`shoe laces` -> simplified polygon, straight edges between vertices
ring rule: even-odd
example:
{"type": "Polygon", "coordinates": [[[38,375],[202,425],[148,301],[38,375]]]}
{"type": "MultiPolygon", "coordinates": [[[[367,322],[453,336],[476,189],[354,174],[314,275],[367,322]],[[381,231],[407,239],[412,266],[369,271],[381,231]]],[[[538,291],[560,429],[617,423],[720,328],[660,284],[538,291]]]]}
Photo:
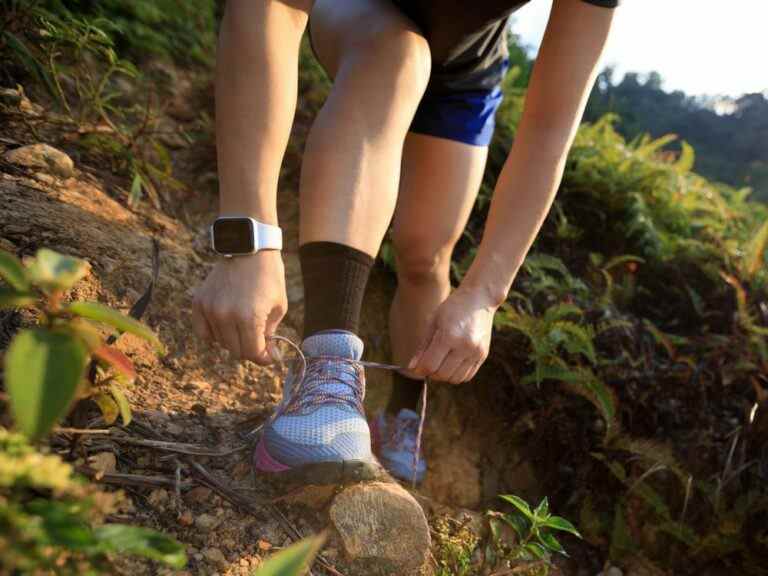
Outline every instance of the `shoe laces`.
{"type": "MultiPolygon", "coordinates": [[[[364,415],[363,401],[364,393],[364,367],[397,371],[403,370],[400,366],[333,356],[319,356],[307,357],[298,345],[289,339],[279,335],[268,335],[267,340],[274,342],[284,342],[296,352],[299,364],[290,398],[286,405],[274,413],[273,419],[280,413],[285,414],[304,413],[325,404],[335,403],[349,406],[364,415]],[[332,382],[344,385],[352,391],[351,395],[320,388],[332,382]],[[337,368],[330,377],[324,370],[331,366],[337,368]],[[350,376],[349,380],[341,378],[341,374],[350,376]]],[[[407,423],[403,422],[403,440],[405,437],[406,427],[418,423],[416,427],[416,445],[413,453],[412,474],[412,485],[415,487],[426,413],[427,393],[429,380],[425,379],[421,397],[421,407],[419,419],[407,423]]],[[[272,355],[281,360],[281,355],[277,347],[271,348],[272,355]]]]}
{"type": "Polygon", "coordinates": [[[392,429],[386,442],[394,449],[408,451],[415,450],[415,446],[419,431],[419,426],[420,420],[417,418],[404,418],[394,417],[392,420],[392,429]]]}
{"type": "Polygon", "coordinates": [[[365,387],[363,369],[359,362],[345,358],[330,356],[318,356],[305,359],[305,364],[302,371],[301,379],[297,381],[289,400],[282,410],[282,414],[307,414],[324,405],[334,404],[349,407],[361,414],[364,414],[363,401],[365,387]]]}

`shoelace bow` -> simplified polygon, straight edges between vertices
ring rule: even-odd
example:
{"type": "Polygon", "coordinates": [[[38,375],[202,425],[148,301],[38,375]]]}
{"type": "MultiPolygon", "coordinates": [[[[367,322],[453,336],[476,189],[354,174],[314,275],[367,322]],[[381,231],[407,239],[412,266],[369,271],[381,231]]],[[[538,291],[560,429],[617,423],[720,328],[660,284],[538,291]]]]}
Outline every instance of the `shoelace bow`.
{"type": "MultiPolygon", "coordinates": [[[[307,407],[317,406],[330,400],[353,407],[363,414],[363,390],[359,383],[360,378],[358,367],[399,371],[402,367],[395,365],[360,360],[356,361],[341,357],[329,356],[312,357],[308,360],[299,346],[289,339],[279,335],[269,335],[267,340],[284,342],[294,350],[299,360],[299,367],[290,399],[281,413],[294,413],[302,410],[307,407]],[[322,378],[320,373],[323,366],[330,362],[348,366],[353,374],[355,381],[351,383],[337,376],[333,376],[330,381],[345,385],[353,389],[353,397],[314,389],[321,384],[327,384],[330,380],[322,378]],[[319,377],[311,379],[309,383],[305,381],[309,375],[319,377]],[[302,394],[297,393],[302,389],[302,394]]],[[[424,380],[421,397],[421,407],[418,425],[415,450],[413,458],[412,471],[412,485],[416,484],[417,469],[421,447],[426,411],[428,380],[424,380]]]]}

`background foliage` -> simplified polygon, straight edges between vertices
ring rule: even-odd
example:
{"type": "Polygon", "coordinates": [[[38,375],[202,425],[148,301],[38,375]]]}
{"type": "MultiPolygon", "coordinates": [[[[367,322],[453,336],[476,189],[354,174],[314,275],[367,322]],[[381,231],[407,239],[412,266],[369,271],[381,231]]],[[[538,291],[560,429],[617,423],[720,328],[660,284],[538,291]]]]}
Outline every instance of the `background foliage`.
{"type": "MultiPolygon", "coordinates": [[[[590,549],[620,565],[640,566],[649,574],[697,574],[726,569],[746,574],[764,574],[768,552],[768,409],[763,390],[768,372],[766,269],[768,210],[759,202],[766,159],[766,104],[763,95],[746,95],[731,113],[720,117],[699,101],[661,90],[658,78],[629,76],[616,85],[607,71],[599,82],[569,158],[559,197],[498,318],[489,368],[495,374],[523,374],[507,384],[510,392],[526,390],[523,402],[508,402],[510,420],[525,410],[538,415],[530,444],[546,438],[542,468],[557,466],[543,483],[555,506],[577,523],[590,549]],[[749,181],[758,193],[740,187],[749,181]]],[[[12,87],[21,80],[28,89],[47,94],[74,123],[113,123],[109,137],[89,134],[92,147],[114,162],[115,172],[129,179],[132,198],[158,198],[158,188],[173,188],[167,155],[152,137],[152,106],[136,103],[134,87],[143,87],[146,60],[210,63],[217,6],[213,1],[2,1],[0,20],[0,85],[12,87]]],[[[513,40],[509,74],[483,186],[469,225],[454,257],[454,280],[459,282],[477,248],[494,183],[513,141],[532,64],[513,40]]],[[[308,121],[322,104],[330,84],[304,44],[302,54],[299,116],[308,121]]],[[[28,501],[13,479],[13,501],[2,492],[5,519],[28,501]]],[[[21,440],[11,439],[0,449],[11,454],[21,440]]],[[[381,256],[391,263],[391,250],[385,245],[381,256]]],[[[84,494],[74,493],[74,513],[84,494]]],[[[458,562],[472,573],[464,555],[458,562]]]]}

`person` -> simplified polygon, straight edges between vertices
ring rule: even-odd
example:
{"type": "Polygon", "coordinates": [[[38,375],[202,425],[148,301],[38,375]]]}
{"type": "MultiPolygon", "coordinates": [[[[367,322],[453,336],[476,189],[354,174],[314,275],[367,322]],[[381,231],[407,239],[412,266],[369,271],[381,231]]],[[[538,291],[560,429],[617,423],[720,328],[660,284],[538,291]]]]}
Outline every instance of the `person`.
{"type": "MultiPolygon", "coordinates": [[[[256,469],[274,476],[312,481],[373,473],[371,432],[363,410],[365,385],[362,341],[357,334],[363,294],[374,259],[391,222],[398,284],[391,306],[389,330],[394,363],[400,366],[390,407],[374,419],[374,440],[381,462],[398,478],[410,479],[414,460],[419,481],[427,470],[423,458],[416,456],[416,407],[424,378],[456,384],[470,381],[488,355],[494,313],[502,303],[546,215],[561,180],[566,157],[586,105],[618,0],[555,0],[532,75],[515,141],[497,181],[480,246],[461,284],[452,290],[449,278],[451,253],[467,222],[481,182],[507,64],[507,26],[510,15],[528,0],[476,0],[472,2],[419,0],[229,0],[221,25],[216,82],[216,126],[220,184],[220,215],[238,222],[247,217],[275,232],[278,177],[295,110],[300,43],[307,24],[313,50],[334,84],[308,135],[300,179],[299,255],[305,290],[303,349],[307,362],[305,373],[285,379],[283,400],[264,427],[253,457],[256,469]]],[[[196,293],[193,306],[194,329],[201,337],[217,341],[235,355],[262,364],[270,363],[267,338],[275,332],[287,308],[283,262],[279,250],[248,250],[248,254],[219,260],[196,293]]],[[[220,237],[249,233],[246,229],[225,231],[220,237]]]]}

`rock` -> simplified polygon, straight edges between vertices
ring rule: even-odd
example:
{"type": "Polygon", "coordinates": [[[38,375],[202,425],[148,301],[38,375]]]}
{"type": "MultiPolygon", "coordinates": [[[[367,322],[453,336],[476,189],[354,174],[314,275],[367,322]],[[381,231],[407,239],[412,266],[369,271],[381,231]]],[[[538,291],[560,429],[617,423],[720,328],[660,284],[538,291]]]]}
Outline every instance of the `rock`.
{"type": "Polygon", "coordinates": [[[219,519],[207,513],[203,513],[195,519],[195,526],[201,530],[206,532],[211,530],[215,528],[219,523],[219,519]]]}
{"type": "Polygon", "coordinates": [[[198,486],[190,490],[186,494],[186,499],[193,503],[203,503],[208,502],[213,492],[207,487],[198,486]]]}
{"type": "Polygon", "coordinates": [[[73,176],[74,172],[74,164],[71,158],[65,153],[47,144],[40,143],[24,146],[9,151],[4,155],[5,160],[11,163],[31,168],[37,168],[47,170],[54,174],[63,178],[67,178],[73,176]]]}
{"type": "Polygon", "coordinates": [[[190,511],[185,511],[178,517],[178,522],[183,526],[190,526],[194,523],[194,519],[190,511]]]}
{"type": "Polygon", "coordinates": [[[116,469],[116,458],[114,453],[110,452],[100,452],[89,457],[88,460],[89,465],[95,470],[101,473],[113,473],[116,469]]]}
{"type": "Polygon", "coordinates": [[[423,511],[414,498],[397,483],[374,482],[366,484],[356,484],[342,489],[334,499],[328,512],[331,525],[338,534],[343,553],[357,574],[404,576],[421,574],[427,559],[430,543],[429,527],[423,511]]]}
{"type": "Polygon", "coordinates": [[[203,555],[206,560],[221,567],[225,567],[228,565],[228,561],[222,552],[217,548],[207,548],[203,551],[203,555]]]}
{"type": "Polygon", "coordinates": [[[162,507],[169,502],[169,495],[167,491],[163,489],[156,489],[152,490],[148,497],[148,501],[152,506],[157,507],[162,507]]]}
{"type": "Polygon", "coordinates": [[[180,425],[172,422],[168,424],[167,423],[166,429],[169,433],[175,436],[178,436],[184,433],[184,428],[180,425]]]}

